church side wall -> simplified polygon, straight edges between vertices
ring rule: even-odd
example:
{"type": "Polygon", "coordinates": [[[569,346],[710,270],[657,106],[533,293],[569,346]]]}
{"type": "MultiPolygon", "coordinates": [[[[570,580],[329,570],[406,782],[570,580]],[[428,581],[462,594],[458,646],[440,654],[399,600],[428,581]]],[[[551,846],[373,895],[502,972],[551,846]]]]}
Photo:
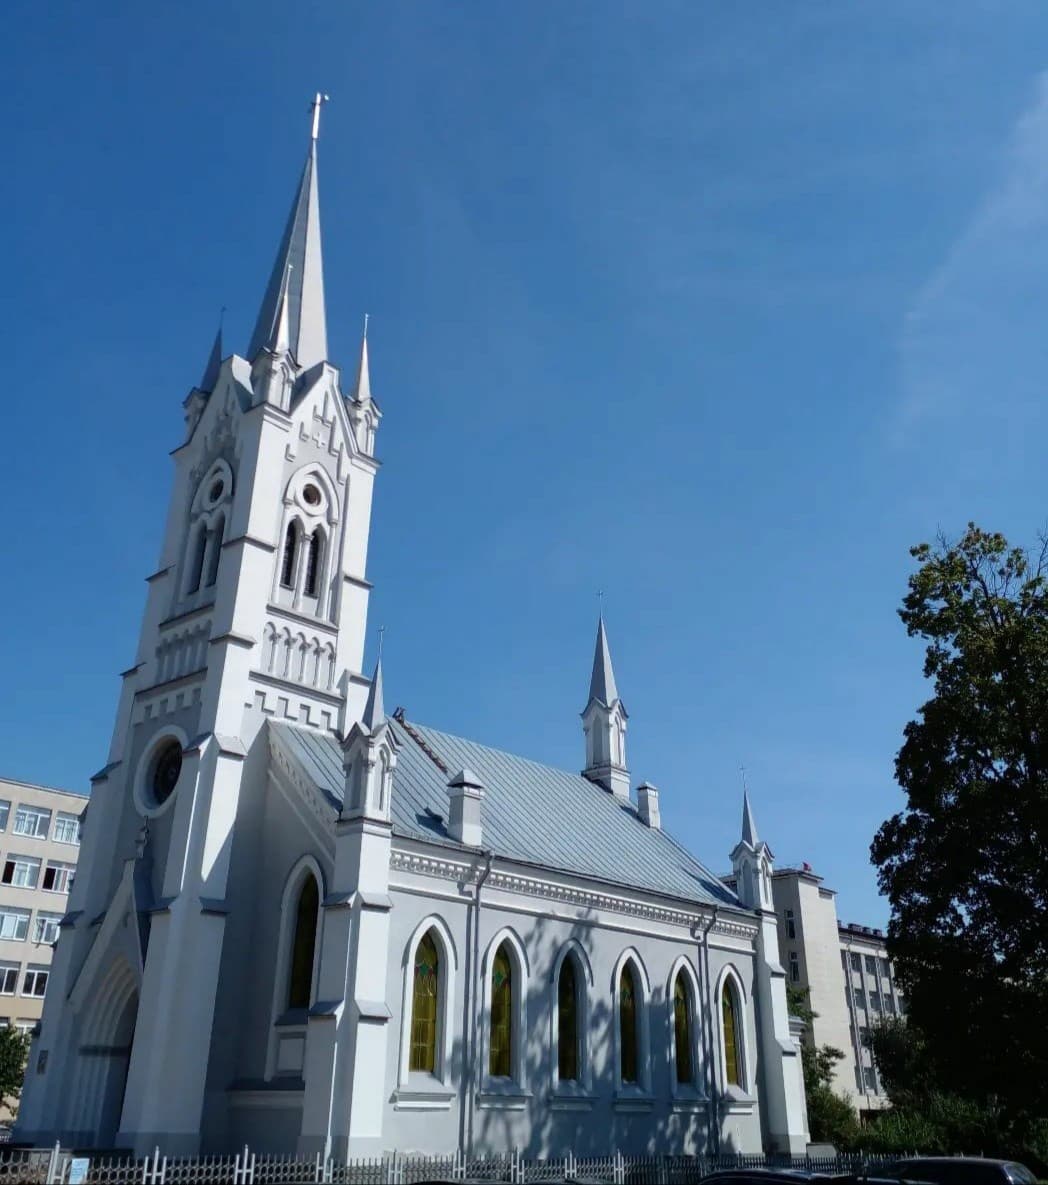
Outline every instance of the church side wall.
{"type": "MultiPolygon", "coordinates": [[[[685,960],[701,986],[697,1022],[701,1027],[699,1082],[712,1073],[714,1094],[719,1097],[719,1052],[710,1063],[710,1048],[719,1049],[719,1022],[707,1006],[706,973],[700,942],[683,927],[482,890],[476,950],[469,934],[472,892],[453,881],[419,878],[415,886],[393,888],[389,961],[390,1036],[386,1071],[388,1106],[383,1136],[386,1147],[400,1151],[450,1152],[461,1145],[480,1155],[518,1148],[528,1156],[601,1155],[618,1150],[631,1154],[701,1152],[715,1146],[710,1124],[720,1125],[724,1150],[761,1151],[760,1117],[755,1099],[728,1112],[696,1092],[686,1098],[677,1093],[672,1048],[671,974],[685,960]],[[410,1005],[410,970],[407,961],[412,940],[432,917],[439,918],[453,946],[452,1031],[448,1100],[426,1097],[427,1076],[405,1075],[410,1027],[404,1016],[410,1005]],[[487,1043],[484,999],[488,959],[506,934],[515,938],[527,967],[520,1024],[522,1052],[519,1086],[508,1090],[487,1078],[487,1043]],[[586,968],[583,1084],[576,1097],[554,1097],[553,1028],[558,957],[570,944],[579,954],[579,964],[586,968]],[[616,984],[625,954],[634,957],[644,984],[641,1026],[642,1074],[650,1101],[618,1084],[616,984]],[[482,1000],[477,1004],[466,997],[471,978],[477,982],[482,1000]],[[471,1015],[477,1014],[477,1049],[471,1051],[471,1015]],[[477,1095],[471,1123],[467,1097],[472,1086],[477,1095]]],[[[752,938],[713,938],[709,955],[710,996],[731,964],[744,991],[747,1072],[755,1082],[757,1050],[754,1030],[752,938]]]]}

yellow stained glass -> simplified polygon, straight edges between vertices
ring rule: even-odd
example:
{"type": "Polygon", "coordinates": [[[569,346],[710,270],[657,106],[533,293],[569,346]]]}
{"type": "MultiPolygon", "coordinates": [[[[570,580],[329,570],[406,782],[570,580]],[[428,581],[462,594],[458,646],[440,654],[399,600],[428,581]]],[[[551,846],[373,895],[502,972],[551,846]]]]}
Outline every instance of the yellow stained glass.
{"type": "Polygon", "coordinates": [[[630,967],[627,963],[620,974],[619,995],[620,1067],[620,1078],[623,1083],[635,1083],[637,1079],[636,995],[634,977],[630,967]]]}
{"type": "Polygon", "coordinates": [[[494,1077],[512,1077],[512,1006],[513,990],[511,961],[504,945],[497,950],[492,967],[491,994],[491,1017],[489,1063],[489,1074],[494,1077]]]}
{"type": "Polygon", "coordinates": [[[724,1047],[725,1078],[729,1085],[741,1086],[739,1047],[740,1036],[735,996],[732,987],[726,983],[722,995],[722,1020],[724,1047]]]}
{"type": "Polygon", "coordinates": [[[576,1081],[578,1076],[577,984],[573,958],[564,958],[560,971],[558,986],[558,1073],[561,1082],[576,1081]]]}
{"type": "Polygon", "coordinates": [[[416,951],[413,972],[412,1012],[409,1069],[413,1071],[436,1073],[436,1059],[440,973],[440,964],[438,950],[431,933],[427,932],[420,941],[416,951]]]}
{"type": "Polygon", "coordinates": [[[679,973],[676,978],[673,998],[675,1037],[676,1078],[678,1083],[689,1083],[693,1082],[691,1009],[690,998],[684,982],[683,975],[679,973]]]}

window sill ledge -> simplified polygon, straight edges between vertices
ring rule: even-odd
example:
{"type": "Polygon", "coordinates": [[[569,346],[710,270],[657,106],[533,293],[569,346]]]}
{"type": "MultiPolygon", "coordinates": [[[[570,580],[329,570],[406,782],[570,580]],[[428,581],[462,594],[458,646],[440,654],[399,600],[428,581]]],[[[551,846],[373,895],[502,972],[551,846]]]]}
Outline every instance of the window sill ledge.
{"type": "Polygon", "coordinates": [[[404,1111],[449,1111],[457,1091],[443,1086],[436,1085],[431,1087],[402,1087],[395,1090],[393,1096],[394,1109],[404,1111]]]}
{"type": "Polygon", "coordinates": [[[580,1090],[576,1091],[563,1089],[552,1089],[548,1096],[549,1107],[551,1111],[564,1111],[579,1112],[592,1110],[597,1100],[597,1096],[580,1090]]]}
{"type": "Polygon", "coordinates": [[[733,1114],[752,1114],[755,1108],[757,1100],[739,1087],[728,1087],[720,1100],[720,1109],[722,1113],[733,1114]]]}
{"type": "Polygon", "coordinates": [[[530,1091],[522,1089],[515,1083],[505,1086],[488,1083],[477,1097],[477,1107],[487,1109],[524,1110],[532,1095],[530,1091]]]}
{"type": "Polygon", "coordinates": [[[708,1107],[709,1099],[705,1096],[692,1093],[675,1095],[671,1100],[671,1112],[696,1112],[704,1110],[708,1107]]]}
{"type": "Polygon", "coordinates": [[[655,1101],[653,1096],[647,1092],[637,1089],[626,1089],[616,1091],[613,1100],[613,1108],[616,1112],[625,1113],[647,1113],[653,1109],[655,1101]]]}

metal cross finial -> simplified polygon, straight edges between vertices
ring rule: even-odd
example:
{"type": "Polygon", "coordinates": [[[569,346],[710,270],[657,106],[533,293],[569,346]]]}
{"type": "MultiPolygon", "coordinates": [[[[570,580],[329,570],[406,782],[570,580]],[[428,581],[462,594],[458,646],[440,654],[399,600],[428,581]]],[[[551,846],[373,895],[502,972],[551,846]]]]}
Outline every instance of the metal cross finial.
{"type": "Polygon", "coordinates": [[[224,317],[227,310],[226,306],[221,306],[220,313],[220,319],[219,330],[221,331],[224,327],[224,317]]]}
{"type": "Polygon", "coordinates": [[[603,603],[604,595],[603,590],[598,590],[597,597],[598,595],[599,616],[602,617],[603,615],[603,603]]]}
{"type": "Polygon", "coordinates": [[[744,764],[739,767],[742,780],[743,790],[748,793],[748,788],[746,776],[746,768],[744,764]]]}
{"type": "Polygon", "coordinates": [[[369,318],[369,314],[365,312],[364,317],[363,339],[366,341],[368,329],[369,318]]]}
{"type": "Polygon", "coordinates": [[[311,105],[312,115],[312,124],[311,137],[313,141],[318,140],[320,111],[322,104],[330,100],[328,95],[317,92],[311,105]]]}
{"type": "Polygon", "coordinates": [[[381,663],[383,652],[384,636],[386,628],[383,624],[378,631],[379,636],[378,651],[378,662],[381,663]]]}

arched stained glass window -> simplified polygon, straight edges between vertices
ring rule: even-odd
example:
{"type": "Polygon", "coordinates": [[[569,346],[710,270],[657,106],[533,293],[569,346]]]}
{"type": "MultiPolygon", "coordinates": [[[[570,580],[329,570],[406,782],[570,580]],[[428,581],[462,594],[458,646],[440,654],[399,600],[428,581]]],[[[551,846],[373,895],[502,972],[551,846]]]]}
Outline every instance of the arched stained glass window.
{"type": "Polygon", "coordinates": [[[739,1022],[737,1002],[733,985],[725,982],[722,993],[722,1023],[723,1033],[725,1077],[728,1085],[741,1086],[741,1073],[740,1044],[742,1034],[739,1022]]]}
{"type": "Polygon", "coordinates": [[[319,902],[317,882],[314,876],[310,875],[305,879],[298,898],[292,947],[287,1007],[291,1009],[304,1009],[310,1007],[312,994],[312,980],[319,902]]]}
{"type": "Polygon", "coordinates": [[[306,562],[306,570],[304,588],[305,595],[312,597],[317,595],[318,578],[323,541],[322,532],[318,529],[312,535],[309,540],[306,562]]]}
{"type": "Polygon", "coordinates": [[[577,981],[574,959],[568,955],[562,962],[558,983],[558,1077],[561,1082],[572,1082],[578,1080],[579,1051],[577,981]]]}
{"type": "Polygon", "coordinates": [[[623,1083],[636,1083],[638,1059],[637,1054],[637,997],[635,979],[631,966],[627,963],[623,967],[620,975],[619,992],[620,1073],[620,1078],[623,1083]]]}
{"type": "Polygon", "coordinates": [[[692,1011],[690,994],[684,980],[684,974],[679,972],[675,981],[673,995],[676,1076],[677,1083],[688,1084],[693,1083],[692,1040],[692,1011]]]}
{"type": "Polygon", "coordinates": [[[217,577],[225,527],[225,515],[220,515],[212,532],[211,541],[211,548],[208,563],[208,570],[205,584],[208,588],[215,584],[217,577]]]}
{"type": "Polygon", "coordinates": [[[293,522],[288,525],[286,532],[280,579],[281,586],[292,589],[294,580],[295,557],[297,548],[298,535],[297,524],[293,522]]]}
{"type": "Polygon", "coordinates": [[[191,593],[197,592],[200,588],[203,572],[208,536],[206,527],[202,523],[198,526],[193,553],[191,559],[191,568],[187,591],[191,593]]]}
{"type": "Polygon", "coordinates": [[[416,950],[413,972],[412,1012],[409,1071],[435,1073],[441,967],[438,949],[431,932],[427,932],[420,941],[416,950]]]}
{"type": "Polygon", "coordinates": [[[512,1004],[513,996],[512,963],[504,943],[496,952],[492,966],[491,991],[491,1021],[489,1063],[489,1074],[494,1077],[512,1077],[512,1004]]]}

